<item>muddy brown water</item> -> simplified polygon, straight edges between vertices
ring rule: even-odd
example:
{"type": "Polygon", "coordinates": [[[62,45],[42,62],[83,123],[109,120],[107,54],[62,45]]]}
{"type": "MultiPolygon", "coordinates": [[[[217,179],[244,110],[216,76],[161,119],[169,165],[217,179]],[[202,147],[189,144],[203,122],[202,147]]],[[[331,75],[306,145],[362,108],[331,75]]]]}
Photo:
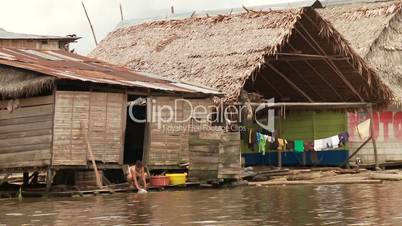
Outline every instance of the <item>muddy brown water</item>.
{"type": "Polygon", "coordinates": [[[69,198],[35,198],[19,200],[0,200],[0,225],[402,225],[402,183],[396,182],[383,183],[385,184],[358,185],[302,186],[252,187],[241,187],[226,189],[210,189],[186,191],[156,192],[140,195],[132,193],[125,193],[101,196],[69,198]]]}

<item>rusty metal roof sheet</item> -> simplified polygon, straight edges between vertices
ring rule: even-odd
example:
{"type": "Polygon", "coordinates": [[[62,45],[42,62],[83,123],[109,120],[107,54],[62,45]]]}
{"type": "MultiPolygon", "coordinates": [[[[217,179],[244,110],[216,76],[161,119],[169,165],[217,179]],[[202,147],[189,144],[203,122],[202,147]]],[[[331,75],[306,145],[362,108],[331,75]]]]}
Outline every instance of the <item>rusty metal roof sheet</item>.
{"type": "Polygon", "coordinates": [[[165,79],[149,73],[132,71],[126,68],[110,64],[91,58],[72,53],[62,50],[32,50],[4,48],[0,48],[0,64],[37,72],[61,79],[87,81],[97,83],[119,85],[129,87],[138,87],[166,91],[188,93],[198,93],[212,95],[220,95],[221,93],[211,88],[191,84],[183,82],[165,79]]]}

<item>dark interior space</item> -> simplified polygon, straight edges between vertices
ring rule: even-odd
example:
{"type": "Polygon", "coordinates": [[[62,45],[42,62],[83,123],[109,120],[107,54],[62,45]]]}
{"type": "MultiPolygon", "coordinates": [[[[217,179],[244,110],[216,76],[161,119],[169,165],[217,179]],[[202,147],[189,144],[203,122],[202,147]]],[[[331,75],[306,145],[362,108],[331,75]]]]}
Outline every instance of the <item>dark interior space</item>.
{"type": "MultiPolygon", "coordinates": [[[[131,108],[127,107],[127,115],[126,130],[125,137],[124,160],[124,164],[134,164],[138,160],[142,160],[143,156],[143,150],[145,130],[146,123],[137,122],[133,120],[130,116],[130,109],[131,108]]],[[[132,115],[137,119],[142,120],[146,118],[146,106],[139,105],[135,105],[132,109],[132,115]]],[[[129,96],[127,101],[133,101],[142,97],[136,96],[129,96]]]]}
{"type": "Polygon", "coordinates": [[[368,94],[372,96],[377,95],[371,93],[366,76],[370,76],[368,71],[363,71],[364,75],[360,75],[358,67],[352,61],[352,57],[336,48],[338,42],[333,36],[325,37],[319,27],[313,22],[318,19],[312,11],[305,11],[305,16],[296,23],[288,40],[279,50],[274,56],[266,56],[256,76],[249,78],[245,85],[245,89],[249,92],[254,92],[262,95],[267,99],[274,97],[281,102],[360,102],[369,99],[368,94]]]}

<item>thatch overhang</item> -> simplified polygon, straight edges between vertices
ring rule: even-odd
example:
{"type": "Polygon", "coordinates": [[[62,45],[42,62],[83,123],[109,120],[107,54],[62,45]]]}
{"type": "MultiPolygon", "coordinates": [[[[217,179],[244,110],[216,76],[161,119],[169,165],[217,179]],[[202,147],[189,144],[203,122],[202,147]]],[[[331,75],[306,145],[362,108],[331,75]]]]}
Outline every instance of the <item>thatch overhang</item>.
{"type": "Polygon", "coordinates": [[[53,89],[55,78],[38,73],[32,72],[30,71],[17,69],[9,66],[1,65],[0,68],[0,99],[11,99],[39,95],[42,93],[51,92],[52,88],[53,89]]]}
{"type": "Polygon", "coordinates": [[[395,96],[394,104],[398,105],[402,105],[402,0],[395,1],[381,1],[353,4],[349,4],[333,6],[317,10],[324,19],[329,20],[338,31],[350,42],[352,47],[371,65],[375,68],[380,78],[393,92],[395,96]]]}
{"type": "Polygon", "coordinates": [[[382,83],[377,75],[351,47],[341,34],[337,31],[314,10],[310,8],[269,11],[250,11],[240,14],[211,17],[196,17],[180,20],[158,21],[121,28],[109,34],[90,55],[103,60],[126,66],[135,70],[149,71],[167,76],[174,79],[185,80],[216,88],[226,94],[223,101],[228,102],[238,101],[242,90],[260,93],[266,98],[274,97],[278,100],[292,102],[371,102],[379,106],[385,106],[394,98],[390,89],[382,83]]]}

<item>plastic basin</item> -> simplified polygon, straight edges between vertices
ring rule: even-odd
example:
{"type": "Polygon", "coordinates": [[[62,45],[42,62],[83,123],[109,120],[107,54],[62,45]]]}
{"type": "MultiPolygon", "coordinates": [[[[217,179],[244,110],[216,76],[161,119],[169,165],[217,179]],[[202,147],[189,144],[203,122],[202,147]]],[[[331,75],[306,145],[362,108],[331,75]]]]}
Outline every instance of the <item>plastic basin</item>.
{"type": "Polygon", "coordinates": [[[186,183],[186,179],[187,173],[177,173],[175,174],[166,174],[167,178],[168,176],[170,180],[170,184],[173,185],[181,185],[186,183]]]}
{"type": "Polygon", "coordinates": [[[169,177],[165,176],[152,176],[150,179],[150,183],[151,187],[163,187],[169,185],[170,182],[169,177]]]}

